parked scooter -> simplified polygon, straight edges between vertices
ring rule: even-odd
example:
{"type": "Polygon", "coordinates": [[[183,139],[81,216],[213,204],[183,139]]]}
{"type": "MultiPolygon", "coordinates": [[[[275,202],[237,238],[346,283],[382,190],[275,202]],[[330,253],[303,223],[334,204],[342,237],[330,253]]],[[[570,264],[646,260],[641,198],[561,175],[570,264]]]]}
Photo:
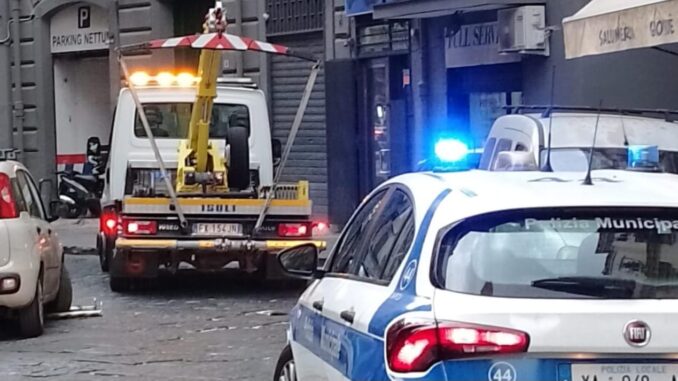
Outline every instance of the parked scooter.
{"type": "Polygon", "coordinates": [[[67,206],[66,218],[77,218],[83,216],[88,210],[93,216],[98,217],[101,213],[100,199],[102,195],[104,186],[104,182],[102,178],[102,174],[105,167],[105,161],[101,160],[100,149],[98,139],[95,138],[88,141],[88,150],[87,154],[88,164],[92,166],[92,174],[85,175],[75,171],[61,171],[56,174],[59,176],[59,197],[62,203],[67,206]]]}
{"type": "Polygon", "coordinates": [[[103,187],[99,178],[95,175],[84,175],[74,171],[61,171],[56,174],[59,176],[59,199],[68,207],[66,215],[67,218],[77,218],[83,215],[89,210],[94,216],[99,217],[101,209],[99,200],[101,196],[103,187]]]}

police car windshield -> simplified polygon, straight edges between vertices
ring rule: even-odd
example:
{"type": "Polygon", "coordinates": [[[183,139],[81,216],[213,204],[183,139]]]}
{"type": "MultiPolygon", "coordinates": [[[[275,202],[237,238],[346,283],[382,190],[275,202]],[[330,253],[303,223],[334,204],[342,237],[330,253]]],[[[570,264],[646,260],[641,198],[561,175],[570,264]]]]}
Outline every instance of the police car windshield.
{"type": "MultiPolygon", "coordinates": [[[[188,138],[188,132],[192,108],[192,103],[146,103],[144,108],[151,130],[155,138],[185,139],[188,138]]],[[[250,116],[248,107],[244,105],[232,104],[214,104],[212,115],[212,121],[210,127],[210,138],[226,138],[229,126],[241,126],[250,130],[250,116]]],[[[135,137],[147,137],[146,131],[137,112],[135,123],[135,137]]]]}
{"type": "MultiPolygon", "coordinates": [[[[552,168],[557,172],[585,172],[588,167],[588,156],[591,148],[553,148],[551,155],[551,160],[552,168]]],[[[593,169],[627,169],[628,150],[624,148],[595,148],[594,152],[592,165],[593,169]]],[[[660,151],[660,168],[667,173],[678,173],[678,152],[666,151],[660,151]]],[[[542,150],[542,162],[546,161],[546,150],[542,150]]]]}
{"type": "Polygon", "coordinates": [[[678,298],[678,210],[670,209],[588,209],[544,209],[495,213],[470,218],[452,228],[443,238],[440,250],[440,278],[445,288],[452,291],[480,295],[506,297],[561,298],[650,299],[678,298]]]}

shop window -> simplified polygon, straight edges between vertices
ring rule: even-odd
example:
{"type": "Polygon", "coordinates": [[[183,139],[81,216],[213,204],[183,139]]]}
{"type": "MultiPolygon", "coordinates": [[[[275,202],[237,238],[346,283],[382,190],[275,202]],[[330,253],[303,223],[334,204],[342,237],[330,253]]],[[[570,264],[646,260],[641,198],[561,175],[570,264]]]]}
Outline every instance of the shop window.
{"type": "Polygon", "coordinates": [[[409,51],[410,41],[410,26],[408,21],[394,21],[392,22],[358,27],[358,56],[362,57],[367,56],[400,51],[405,52],[409,51]]]}

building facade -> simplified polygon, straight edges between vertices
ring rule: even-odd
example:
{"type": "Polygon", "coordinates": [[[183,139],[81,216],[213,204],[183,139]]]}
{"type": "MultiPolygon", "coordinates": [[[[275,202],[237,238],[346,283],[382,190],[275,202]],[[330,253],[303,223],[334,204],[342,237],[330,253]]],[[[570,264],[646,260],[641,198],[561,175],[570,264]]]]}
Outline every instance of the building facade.
{"type": "Polygon", "coordinates": [[[678,108],[676,56],[662,51],[647,49],[565,61],[561,21],[587,4],[588,0],[551,0],[537,1],[511,0],[333,0],[332,17],[328,17],[327,50],[333,49],[326,62],[328,90],[328,139],[334,143],[328,147],[330,210],[330,221],[341,224],[348,218],[351,211],[367,191],[388,177],[415,169],[418,163],[431,155],[435,141],[442,136],[460,137],[473,147],[482,147],[493,120],[506,112],[505,106],[515,104],[545,104],[595,106],[602,100],[607,107],[678,108]],[[552,82],[555,96],[551,100],[552,82]],[[335,83],[343,83],[334,90],[335,83]]]}
{"type": "MultiPolygon", "coordinates": [[[[53,178],[57,169],[72,168],[87,171],[85,151],[88,138],[96,136],[106,145],[109,139],[112,117],[122,81],[116,48],[153,39],[200,33],[205,12],[214,5],[214,0],[3,0],[0,5],[0,147],[20,150],[20,158],[38,178],[53,178]]],[[[229,33],[286,44],[298,50],[324,58],[324,2],[320,0],[225,0],[229,33]]],[[[222,73],[226,76],[245,76],[253,78],[269,97],[273,136],[285,142],[310,66],[297,60],[254,53],[224,53],[222,73]]],[[[321,72],[282,180],[308,179],[311,183],[311,196],[315,202],[315,215],[327,215],[327,168],[326,164],[324,79],[321,72]]],[[[126,58],[131,70],[154,72],[176,69],[196,70],[198,52],[188,50],[141,51],[126,58]]]]}

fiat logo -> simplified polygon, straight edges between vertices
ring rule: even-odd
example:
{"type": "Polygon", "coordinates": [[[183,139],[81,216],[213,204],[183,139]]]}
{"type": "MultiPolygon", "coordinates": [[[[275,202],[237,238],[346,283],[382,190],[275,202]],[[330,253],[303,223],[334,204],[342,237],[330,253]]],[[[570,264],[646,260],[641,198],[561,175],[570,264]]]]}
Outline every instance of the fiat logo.
{"type": "Polygon", "coordinates": [[[626,341],[630,345],[636,347],[642,347],[648,344],[651,338],[651,331],[649,327],[644,321],[634,320],[629,322],[625,325],[623,334],[626,341]]]}

